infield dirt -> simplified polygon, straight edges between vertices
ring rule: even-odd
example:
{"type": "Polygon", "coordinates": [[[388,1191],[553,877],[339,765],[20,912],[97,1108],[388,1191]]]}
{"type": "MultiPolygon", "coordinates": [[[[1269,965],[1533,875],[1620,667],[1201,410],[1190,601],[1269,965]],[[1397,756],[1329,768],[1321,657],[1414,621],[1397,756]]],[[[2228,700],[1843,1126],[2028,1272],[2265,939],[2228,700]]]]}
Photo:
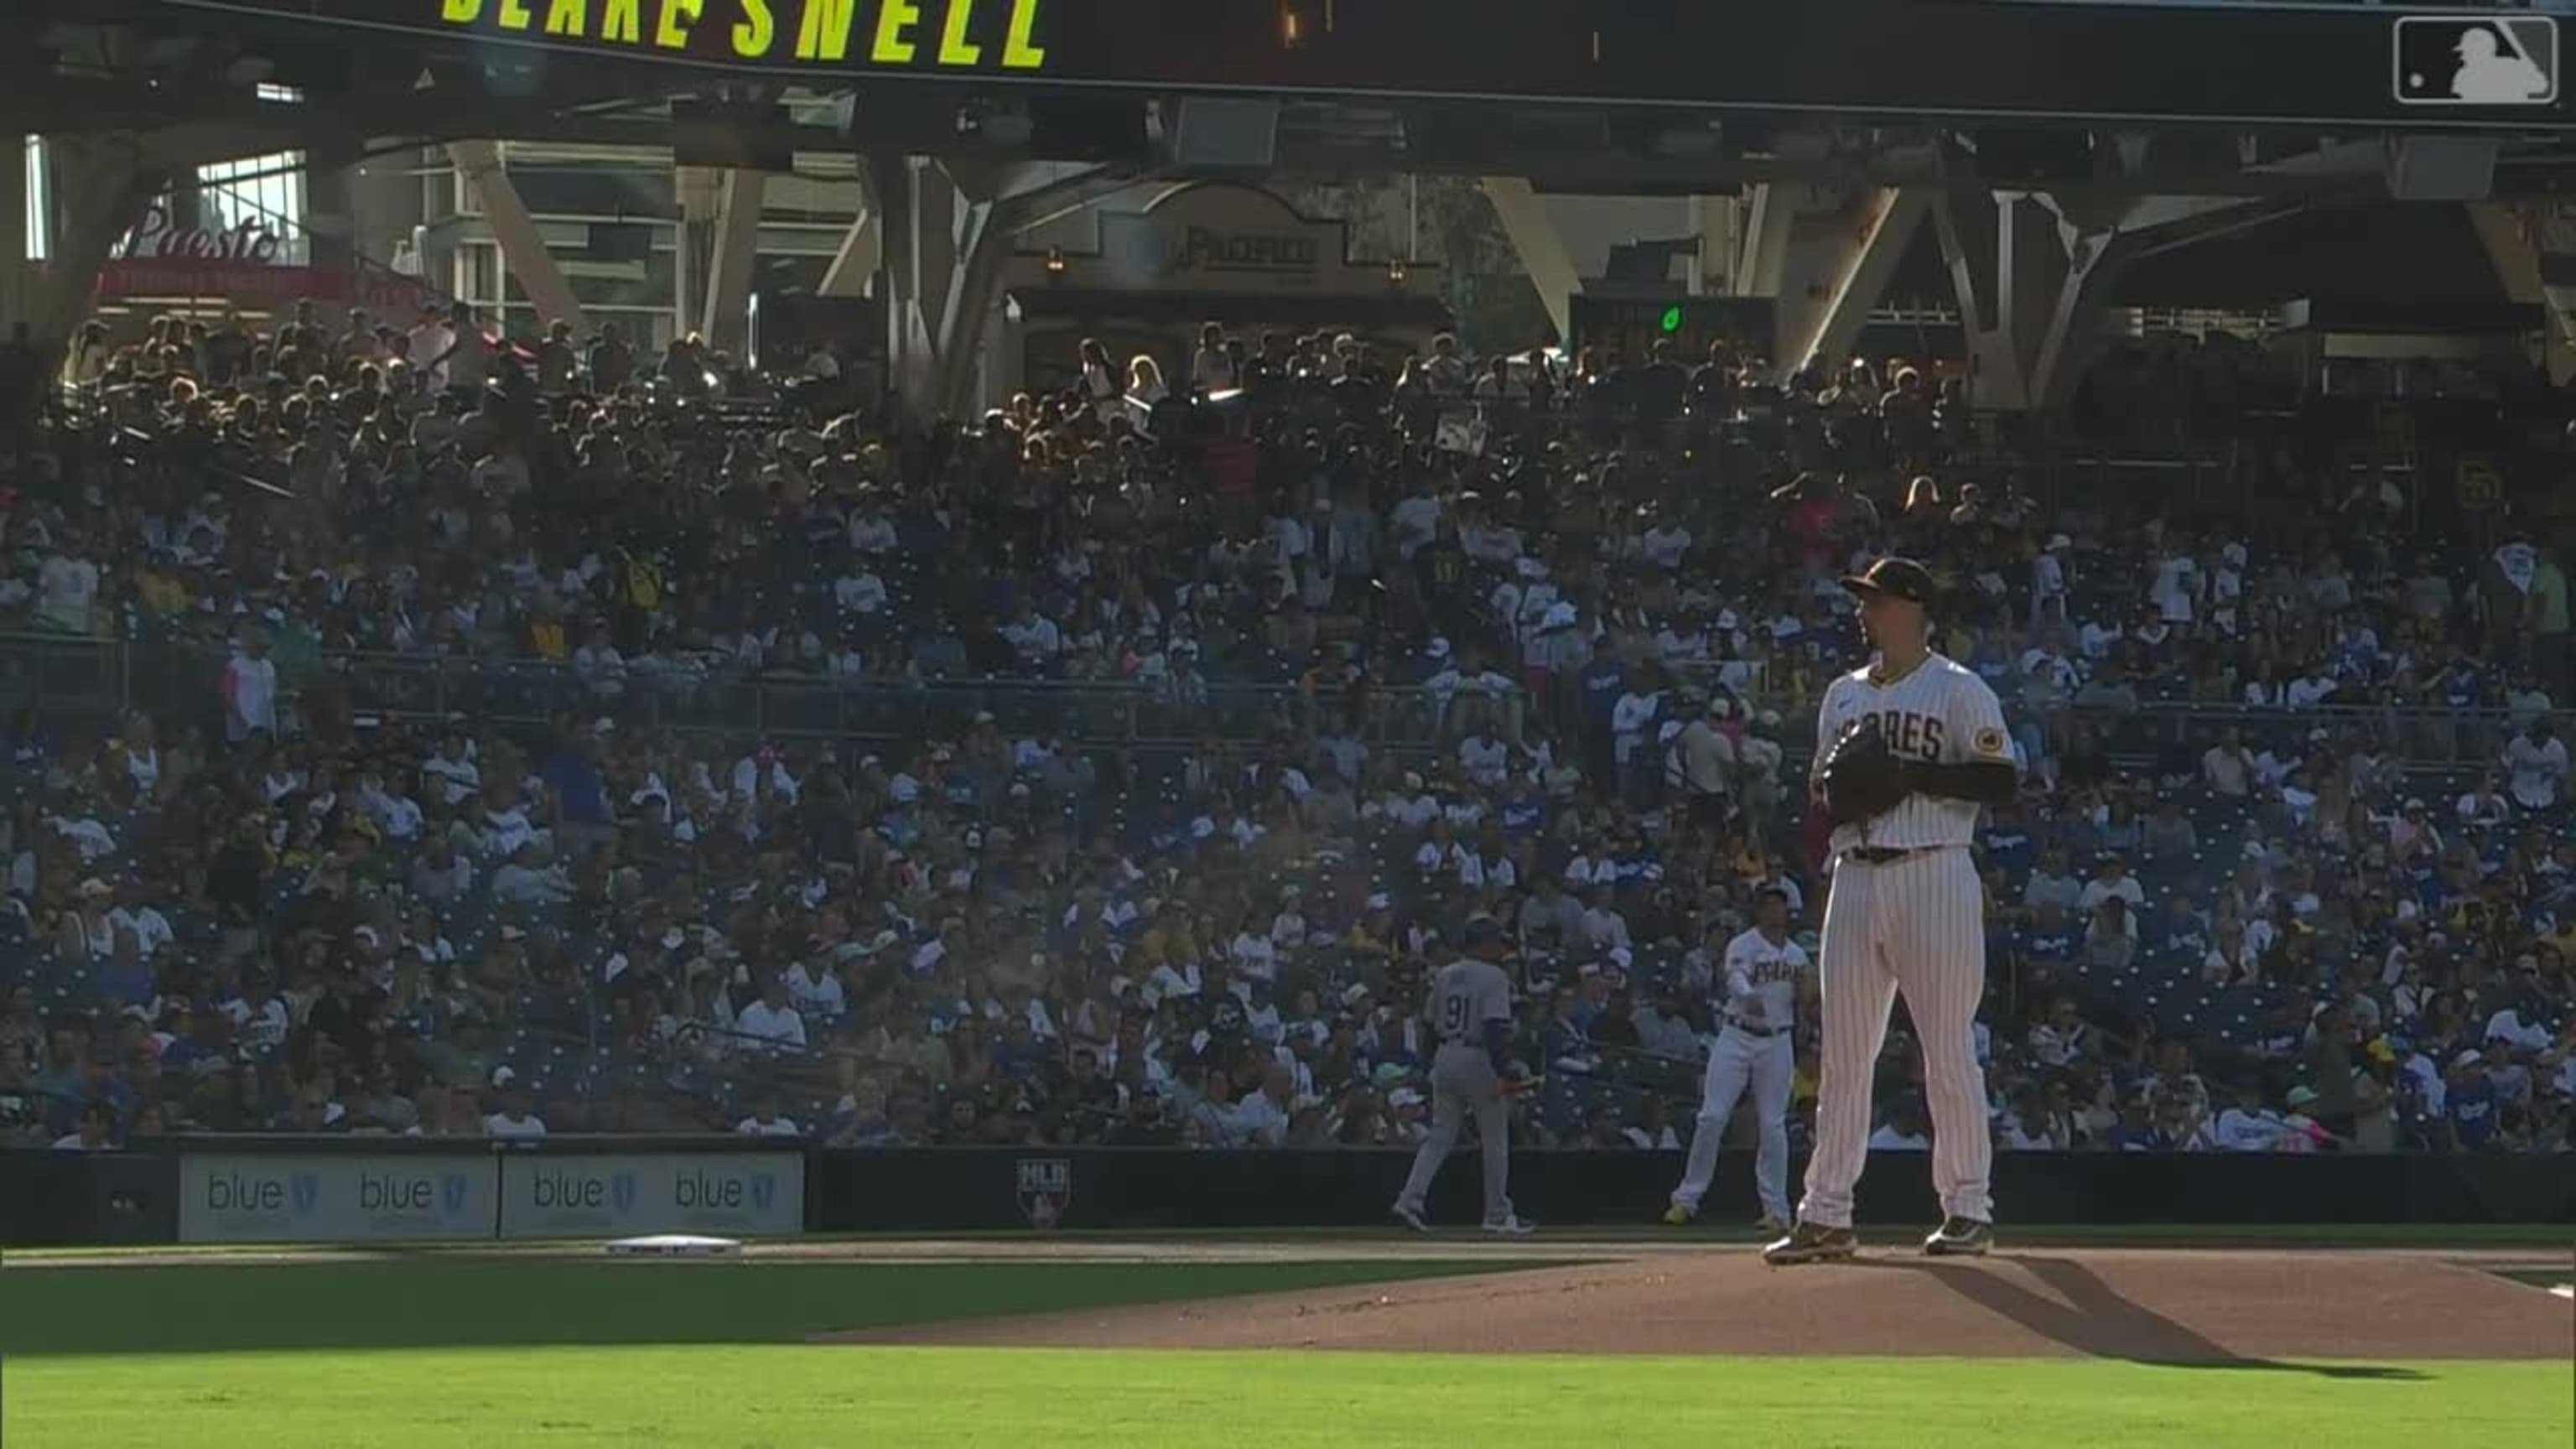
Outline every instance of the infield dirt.
{"type": "Polygon", "coordinates": [[[2004,1252],[1983,1260],[1930,1260],[1890,1250],[1845,1263],[1771,1269],[1749,1250],[1715,1250],[1578,1266],[828,1335],[823,1342],[1069,1347],[1785,1355],[2090,1356],[2159,1363],[2248,1364],[2275,1360],[2576,1359],[2576,1315],[2548,1292],[2499,1277],[2460,1254],[2067,1249],[2004,1252]]]}

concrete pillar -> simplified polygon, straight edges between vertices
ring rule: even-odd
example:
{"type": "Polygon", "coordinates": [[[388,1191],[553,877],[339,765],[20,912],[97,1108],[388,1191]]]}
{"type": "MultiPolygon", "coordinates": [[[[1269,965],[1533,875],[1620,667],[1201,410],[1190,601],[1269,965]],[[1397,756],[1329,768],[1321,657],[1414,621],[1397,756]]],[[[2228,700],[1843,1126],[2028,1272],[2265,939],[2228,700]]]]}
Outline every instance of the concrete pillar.
{"type": "Polygon", "coordinates": [[[2031,407],[2056,407],[2066,402],[2103,342],[2103,314],[2116,276],[2140,254],[2117,224],[2095,229],[2063,221],[2054,231],[2053,243],[2033,253],[2042,243],[2026,238],[2022,260],[2016,262],[2015,327],[2038,335],[2027,380],[2031,407]]]}
{"type": "Polygon", "coordinates": [[[29,175],[24,144],[16,135],[0,135],[0,336],[6,336],[7,326],[26,317],[26,309],[43,280],[27,249],[28,219],[26,204],[29,175]]]}
{"type": "Polygon", "coordinates": [[[1774,361],[1785,370],[1816,362],[1835,366],[1850,351],[1931,206],[1930,193],[1914,189],[1877,188],[1856,195],[1821,226],[1806,229],[1793,253],[1782,260],[1775,309],[1774,361]]]}
{"type": "Polygon", "coordinates": [[[2519,206],[2481,201],[2465,208],[2508,299],[2517,304],[2540,307],[2545,313],[2545,361],[2552,383],[2563,386],[2576,377],[2576,216],[2560,203],[2533,203],[2519,206]]]}
{"type": "Polygon", "coordinates": [[[304,223],[310,265],[345,271],[357,266],[359,252],[355,242],[355,207],[349,166],[311,158],[307,175],[304,223]]]}
{"type": "Polygon", "coordinates": [[[862,295],[883,264],[883,244],[881,220],[873,208],[863,208],[853,218],[822,280],[818,294],[828,297],[853,297],[862,295]]]}
{"type": "Polygon", "coordinates": [[[712,346],[739,357],[749,340],[749,300],[759,249],[759,229],[765,203],[766,175],[760,171],[736,168],[725,173],[720,190],[719,213],[710,284],[700,328],[712,346]]]}
{"type": "Polygon", "coordinates": [[[1581,278],[1570,252],[1549,213],[1544,200],[1524,177],[1486,177],[1482,185],[1539,296],[1561,343],[1571,341],[1571,297],[1581,290],[1581,278]]]}
{"type": "MultiPolygon", "coordinates": [[[[100,269],[167,178],[132,135],[69,134],[50,139],[46,149],[49,259],[40,261],[27,256],[26,163],[23,139],[14,132],[1,139],[0,199],[0,338],[10,338],[22,328],[40,363],[30,383],[50,387],[71,338],[93,308],[100,269]]],[[[33,393],[0,399],[0,413],[15,415],[36,400],[33,393]]]]}
{"type": "Polygon", "coordinates": [[[675,337],[702,331],[702,320],[711,286],[717,226],[719,220],[722,170],[708,167],[675,166],[673,176],[679,218],[674,232],[675,248],[673,308],[675,337]]]}
{"type": "Polygon", "coordinates": [[[1735,249],[1734,296],[1777,297],[1780,293],[1795,220],[1806,187],[1767,183],[1754,186],[1739,207],[1738,236],[1735,249]]]}
{"type": "Polygon", "coordinates": [[[749,340],[749,295],[758,253],[759,225],[765,200],[766,175],[752,170],[678,167],[674,175],[681,211],[675,272],[675,314],[680,332],[697,331],[712,348],[740,357],[749,340]]]}
{"type": "Polygon", "coordinates": [[[916,216],[915,157],[879,154],[862,158],[869,188],[882,218],[883,284],[879,289],[887,328],[886,360],[889,388],[916,412],[927,407],[938,391],[937,360],[919,316],[918,275],[923,269],[923,249],[934,252],[932,270],[943,274],[953,259],[953,240],[934,228],[923,228],[916,216]]]}
{"type": "Polygon", "coordinates": [[[1738,250],[1740,246],[1739,230],[1744,206],[1736,196],[1692,196],[1687,198],[1686,217],[1700,248],[1689,288],[1693,296],[1732,294],[1738,250]]]}
{"type": "Polygon", "coordinates": [[[882,254],[879,292],[887,316],[889,385],[918,416],[961,416],[974,405],[980,357],[1014,239],[1052,206],[1096,199],[1134,183],[1134,174],[1103,167],[1040,164],[958,177],[930,158],[878,153],[861,157],[882,254]]]}
{"type": "Polygon", "coordinates": [[[971,407],[977,375],[976,360],[1014,235],[1038,200],[1057,187],[1049,185],[1027,193],[1008,194],[977,188],[993,199],[975,199],[939,163],[924,157],[874,156],[867,159],[869,184],[881,217],[889,359],[893,387],[918,416],[958,416],[971,407]]]}
{"type": "Polygon", "coordinates": [[[1971,400],[1977,408],[2018,411],[2052,407],[2064,401],[2101,344],[2101,313],[2121,274],[2135,261],[2300,212],[2301,205],[2228,197],[2165,196],[2141,198],[2113,207],[2033,193],[1953,190],[1939,196],[1932,208],[1944,260],[1953,282],[1974,365],[1971,400]]]}
{"type": "Polygon", "coordinates": [[[858,169],[859,206],[841,240],[820,284],[819,295],[827,297],[853,297],[864,295],[884,265],[885,253],[883,221],[872,186],[872,175],[864,162],[858,169]]]}
{"type": "Polygon", "coordinates": [[[555,321],[570,322],[577,333],[585,330],[579,303],[547,249],[530,214],[503,167],[496,142],[488,141],[456,141],[447,144],[448,155],[480,200],[480,208],[501,249],[503,259],[538,313],[537,330],[541,332],[555,321]]]}
{"type": "Polygon", "coordinates": [[[26,322],[32,339],[51,356],[57,356],[92,308],[99,274],[114,248],[139,219],[152,198],[168,186],[172,172],[129,136],[70,134],[48,138],[48,191],[53,209],[50,258],[42,269],[43,282],[15,320],[26,322]]]}
{"type": "Polygon", "coordinates": [[[2091,233],[2066,221],[2046,197],[2035,193],[1959,190],[1944,193],[1936,210],[1936,227],[1954,286],[1972,360],[1972,398],[1976,407],[2003,410],[2038,409],[2062,400],[2089,349],[2103,291],[2094,276],[2119,232],[2118,223],[2091,233]]]}

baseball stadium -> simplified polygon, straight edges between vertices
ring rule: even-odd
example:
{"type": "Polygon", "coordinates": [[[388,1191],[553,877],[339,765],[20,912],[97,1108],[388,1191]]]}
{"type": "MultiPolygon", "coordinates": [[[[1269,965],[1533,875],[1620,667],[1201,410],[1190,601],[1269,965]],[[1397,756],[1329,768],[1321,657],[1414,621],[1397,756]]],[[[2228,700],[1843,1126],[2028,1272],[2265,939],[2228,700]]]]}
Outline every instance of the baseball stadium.
{"type": "Polygon", "coordinates": [[[11,0],[0,12],[0,200],[0,1262],[0,1444],[209,1446],[1750,1443],[1832,1446],[2576,1445],[2576,674],[2576,165],[2558,5],[2157,0],[11,0]]]}

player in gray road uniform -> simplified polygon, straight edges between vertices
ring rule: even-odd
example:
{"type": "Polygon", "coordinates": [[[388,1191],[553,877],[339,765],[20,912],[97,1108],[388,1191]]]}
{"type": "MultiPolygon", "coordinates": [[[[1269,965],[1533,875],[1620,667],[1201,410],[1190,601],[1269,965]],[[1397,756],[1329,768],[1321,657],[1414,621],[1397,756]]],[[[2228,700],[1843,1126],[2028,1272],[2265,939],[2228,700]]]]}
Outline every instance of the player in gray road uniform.
{"type": "Polygon", "coordinates": [[[1508,1196],[1509,1152],[1507,1095],[1517,1084],[1517,1069],[1508,1056],[1513,1032],[1511,978],[1491,959],[1501,948],[1501,928],[1491,917],[1479,916],[1468,922],[1466,956],[1441,968],[1432,979],[1427,1005],[1431,1023],[1441,1038],[1432,1066],[1433,1120],[1392,1213],[1417,1232],[1429,1230],[1422,1211],[1428,1189],[1456,1142],[1464,1117],[1474,1114],[1482,1153],[1484,1227],[1488,1231],[1519,1236],[1531,1229],[1515,1215],[1508,1196]]]}

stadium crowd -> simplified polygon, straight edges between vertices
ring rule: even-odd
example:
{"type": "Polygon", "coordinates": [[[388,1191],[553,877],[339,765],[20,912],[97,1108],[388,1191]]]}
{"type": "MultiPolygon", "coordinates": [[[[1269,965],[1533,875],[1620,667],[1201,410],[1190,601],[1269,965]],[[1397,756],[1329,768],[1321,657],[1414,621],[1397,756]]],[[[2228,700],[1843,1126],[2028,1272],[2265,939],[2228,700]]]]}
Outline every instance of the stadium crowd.
{"type": "MultiPolygon", "coordinates": [[[[1520,1141],[1622,1150],[1683,1142],[1712,1015],[1710,961],[1774,886],[1811,931],[1824,890],[1802,808],[1806,718],[1823,681],[1861,661],[1837,574],[1881,551],[1924,558],[1948,586],[1940,642],[2003,694],[2026,769],[2023,799],[1982,829],[1993,966],[1981,1033],[1998,1143],[2011,1150],[2567,1150],[2576,1088],[2576,842],[2559,713],[2571,687],[2563,520],[2504,510],[2428,519],[2415,475],[2359,464],[2376,440],[2213,348],[2118,356],[2096,369],[2075,417],[2128,447],[2287,417],[2237,446],[2216,490],[2033,466],[1985,438],[1956,376],[1891,362],[1782,376],[1740,358],[1397,356],[1352,336],[1206,334],[1192,354],[1084,371],[968,425],[915,426],[848,392],[834,364],[761,378],[685,339],[656,357],[613,335],[503,349],[462,313],[413,326],[164,321],[139,343],[86,336],[69,363],[78,403],[14,456],[0,512],[1,699],[0,1140],[100,1150],[190,1130],[464,1134],[716,1129],[851,1144],[1102,1142],[1228,1147],[1408,1145],[1426,1129],[1419,982],[1470,938],[1500,936],[1523,986],[1520,1052],[1548,1081],[1514,1110],[1520,1141]],[[68,660],[121,661],[112,719],[42,684],[68,660]]],[[[1878,1148],[1924,1147],[1919,1063],[1900,1030],[1884,1057],[1878,1148]]],[[[1800,1025],[1797,1112],[1812,1109],[1814,1022],[1800,1025]]]]}

